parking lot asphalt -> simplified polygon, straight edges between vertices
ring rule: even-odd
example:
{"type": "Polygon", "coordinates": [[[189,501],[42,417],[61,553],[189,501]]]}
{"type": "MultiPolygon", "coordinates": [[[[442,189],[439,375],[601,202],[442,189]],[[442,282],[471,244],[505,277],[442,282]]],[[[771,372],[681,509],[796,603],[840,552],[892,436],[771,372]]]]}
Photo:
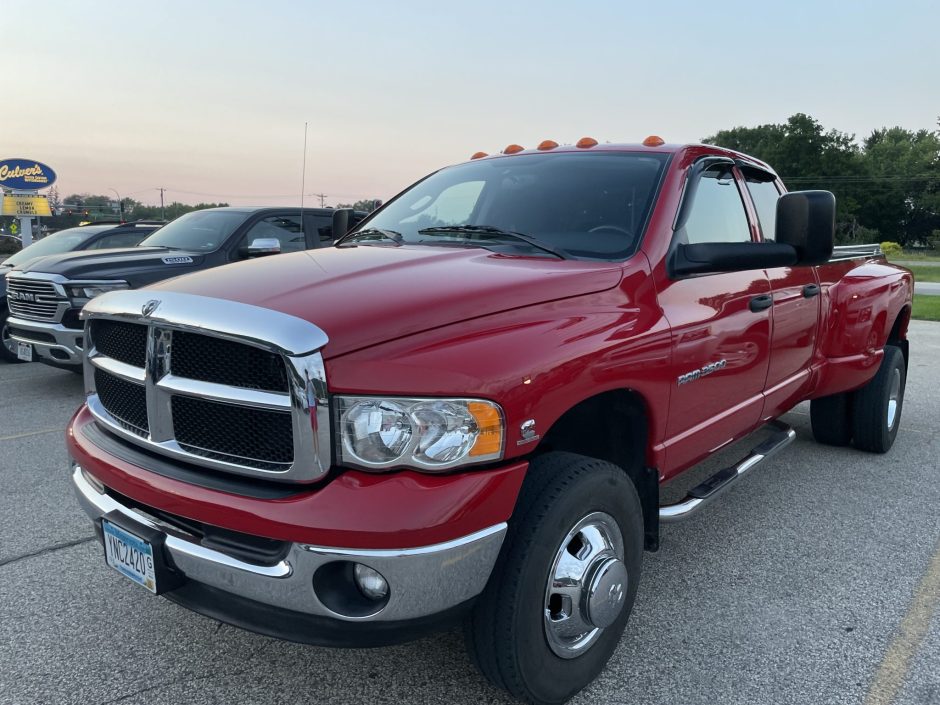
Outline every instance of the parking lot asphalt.
{"type": "MultiPolygon", "coordinates": [[[[664,526],[661,551],[647,555],[633,617],[608,669],[572,703],[593,703],[829,703],[922,705],[940,703],[940,483],[938,477],[940,398],[940,323],[911,323],[911,366],[900,432],[893,450],[885,456],[820,446],[811,439],[807,404],[783,417],[797,429],[797,441],[703,513],[682,524],[664,526]]],[[[449,632],[401,646],[372,650],[331,650],[281,642],[220,624],[150,595],[105,566],[101,550],[70,489],[62,430],[83,396],[79,376],[38,365],[0,365],[0,703],[9,704],[327,703],[506,703],[506,696],[486,684],[467,659],[459,632],[449,632]]],[[[735,460],[747,440],[709,463],[735,460]]],[[[710,470],[702,467],[681,482],[691,484],[710,470]]]]}

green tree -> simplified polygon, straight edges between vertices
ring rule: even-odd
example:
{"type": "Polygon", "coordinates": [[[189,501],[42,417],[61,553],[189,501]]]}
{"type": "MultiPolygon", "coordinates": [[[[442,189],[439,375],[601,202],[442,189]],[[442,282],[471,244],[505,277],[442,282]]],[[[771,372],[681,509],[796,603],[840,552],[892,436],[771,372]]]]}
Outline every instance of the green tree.
{"type": "Polygon", "coordinates": [[[924,130],[912,131],[899,127],[876,129],[864,142],[863,162],[866,179],[863,184],[865,193],[859,211],[860,222],[881,232],[883,239],[897,242],[903,245],[928,244],[934,229],[940,228],[940,133],[924,130]]]}
{"type": "Polygon", "coordinates": [[[754,127],[736,127],[705,138],[704,142],[746,153],[768,163],[780,176],[789,190],[822,189],[833,191],[837,198],[837,222],[841,233],[848,233],[856,223],[860,192],[858,178],[862,173],[862,154],[852,135],[834,130],[826,131],[818,121],[806,114],[797,113],[781,124],[767,124],[754,127]]]}
{"type": "Polygon", "coordinates": [[[358,211],[362,211],[369,213],[377,208],[381,204],[381,200],[377,199],[363,199],[351,204],[346,204],[342,203],[337,205],[336,208],[351,208],[358,211]]]}

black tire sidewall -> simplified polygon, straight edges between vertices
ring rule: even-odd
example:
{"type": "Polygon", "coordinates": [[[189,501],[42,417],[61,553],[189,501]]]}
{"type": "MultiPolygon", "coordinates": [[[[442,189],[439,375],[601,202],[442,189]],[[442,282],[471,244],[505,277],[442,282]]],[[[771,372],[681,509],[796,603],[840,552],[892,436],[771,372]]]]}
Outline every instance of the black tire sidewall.
{"type": "MultiPolygon", "coordinates": [[[[590,682],[602,671],[618,643],[628,620],[636,594],[641,570],[643,543],[642,511],[631,481],[620,469],[605,463],[603,467],[583,476],[558,496],[537,526],[531,527],[516,545],[508,560],[519,561],[521,568],[512,619],[518,671],[525,693],[513,693],[543,703],[563,703],[590,682]],[[544,596],[549,574],[559,545],[576,523],[591,512],[605,512],[617,520],[624,542],[624,560],[629,577],[624,607],[618,620],[601,634],[585,654],[573,659],[561,659],[549,648],[544,631],[544,596]]],[[[511,681],[506,684],[514,692],[511,681]]]]}
{"type": "Polygon", "coordinates": [[[904,402],[904,395],[906,384],[906,367],[902,351],[898,347],[889,345],[885,347],[884,357],[876,375],[868,384],[856,393],[854,435],[856,445],[863,450],[881,453],[887,452],[892,446],[899,431],[904,402]],[[894,369],[900,371],[900,392],[894,425],[889,429],[887,425],[887,410],[894,369]]]}
{"type": "MultiPolygon", "coordinates": [[[[21,362],[14,352],[9,351],[0,338],[0,359],[9,362],[21,362]]],[[[4,307],[0,307],[0,335],[2,335],[3,330],[7,328],[7,320],[9,316],[9,310],[4,307]]]]}

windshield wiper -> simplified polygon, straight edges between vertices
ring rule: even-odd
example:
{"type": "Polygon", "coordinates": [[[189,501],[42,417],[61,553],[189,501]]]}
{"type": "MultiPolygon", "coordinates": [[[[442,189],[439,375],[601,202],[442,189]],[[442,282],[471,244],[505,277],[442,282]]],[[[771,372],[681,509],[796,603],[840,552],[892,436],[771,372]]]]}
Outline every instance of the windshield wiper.
{"type": "Polygon", "coordinates": [[[501,229],[494,226],[484,225],[456,225],[452,226],[439,226],[420,229],[418,234],[426,234],[430,235],[450,233],[480,235],[488,239],[494,239],[507,238],[524,242],[533,247],[553,255],[561,259],[568,259],[567,255],[562,251],[523,233],[501,229]]]}
{"type": "Polygon", "coordinates": [[[341,246],[350,243],[356,242],[360,237],[367,240],[375,236],[379,236],[383,239],[388,240],[400,246],[403,243],[404,239],[401,233],[392,230],[376,228],[367,228],[350,234],[340,239],[335,246],[341,246]]]}

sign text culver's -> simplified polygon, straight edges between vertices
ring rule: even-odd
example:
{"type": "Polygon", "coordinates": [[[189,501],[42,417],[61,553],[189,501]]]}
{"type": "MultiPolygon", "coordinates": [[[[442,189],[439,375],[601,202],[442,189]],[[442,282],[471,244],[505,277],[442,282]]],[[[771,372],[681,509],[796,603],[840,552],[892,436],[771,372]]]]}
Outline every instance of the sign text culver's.
{"type": "Polygon", "coordinates": [[[0,160],[0,186],[7,189],[28,191],[41,189],[52,185],[56,179],[56,173],[48,166],[32,160],[18,159],[0,160]]]}

